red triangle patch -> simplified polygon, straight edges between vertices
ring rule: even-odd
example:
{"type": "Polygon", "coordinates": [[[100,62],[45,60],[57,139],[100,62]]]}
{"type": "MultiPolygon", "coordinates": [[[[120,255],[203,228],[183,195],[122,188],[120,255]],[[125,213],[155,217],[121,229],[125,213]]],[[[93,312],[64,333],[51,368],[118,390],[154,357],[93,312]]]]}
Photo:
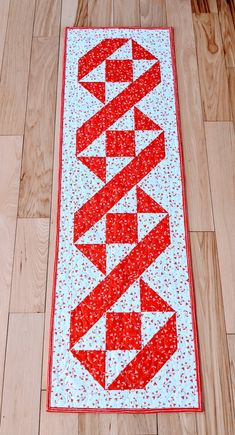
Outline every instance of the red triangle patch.
{"type": "Polygon", "coordinates": [[[89,372],[98,383],[104,388],[105,388],[105,357],[106,352],[101,350],[74,350],[72,349],[71,351],[74,357],[78,359],[82,364],[89,372]]]}
{"type": "Polygon", "coordinates": [[[85,165],[93,172],[103,181],[105,182],[106,180],[106,158],[104,157],[78,157],[79,160],[85,165]]]}
{"type": "Polygon", "coordinates": [[[75,244],[76,247],[104,274],[106,273],[106,245],[104,244],[75,244]]]}
{"type": "Polygon", "coordinates": [[[105,103],[105,83],[103,82],[80,82],[81,85],[92,94],[99,100],[103,103],[105,103]]]}
{"type": "Polygon", "coordinates": [[[161,127],[158,125],[142,112],[138,109],[139,108],[134,107],[134,111],[135,129],[138,130],[161,130],[161,127]]]}
{"type": "Polygon", "coordinates": [[[132,40],[132,52],[133,60],[142,60],[140,59],[151,60],[156,59],[155,56],[154,56],[148,51],[136,42],[132,40]]]}
{"type": "Polygon", "coordinates": [[[141,311],[148,312],[169,312],[174,311],[169,305],[169,304],[162,299],[155,291],[150,288],[148,284],[146,284],[141,278],[140,281],[140,291],[141,307],[141,311]]]}
{"type": "Polygon", "coordinates": [[[163,208],[152,198],[139,187],[137,185],[137,191],[136,189],[137,195],[137,213],[167,213],[165,209],[163,208]]]}

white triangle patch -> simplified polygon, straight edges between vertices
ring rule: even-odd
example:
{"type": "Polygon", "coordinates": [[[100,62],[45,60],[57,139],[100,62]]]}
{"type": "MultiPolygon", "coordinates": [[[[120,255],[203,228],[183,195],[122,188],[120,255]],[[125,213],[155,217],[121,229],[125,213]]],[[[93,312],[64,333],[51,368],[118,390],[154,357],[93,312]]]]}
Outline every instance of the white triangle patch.
{"type": "Polygon", "coordinates": [[[95,140],[84,150],[79,154],[79,156],[94,157],[105,157],[106,155],[106,144],[105,146],[106,140],[106,133],[103,133],[102,135],[95,140]]]}
{"type": "Polygon", "coordinates": [[[132,44],[131,40],[130,40],[114,52],[108,59],[113,60],[122,60],[127,59],[131,60],[132,58],[132,44]]]}
{"type": "Polygon", "coordinates": [[[136,281],[136,282],[129,287],[129,288],[119,299],[112,307],[109,311],[118,312],[140,312],[140,294],[139,281],[136,281]]]}
{"type": "Polygon", "coordinates": [[[83,82],[105,82],[105,61],[95,68],[88,74],[79,81],[83,82]]]}
{"type": "Polygon", "coordinates": [[[126,88],[127,88],[130,83],[131,82],[107,82],[106,85],[106,104],[119,94],[126,88]]]}
{"type": "Polygon", "coordinates": [[[144,347],[160,329],[164,326],[167,321],[173,314],[173,312],[145,312],[141,314],[142,324],[142,341],[144,347]]]}
{"type": "Polygon", "coordinates": [[[135,137],[136,149],[136,153],[137,155],[145,148],[154,140],[158,137],[162,130],[149,130],[145,131],[135,131],[135,137]]]}
{"type": "Polygon", "coordinates": [[[107,376],[106,381],[106,386],[109,386],[117,377],[121,372],[137,354],[139,352],[135,350],[120,351],[122,350],[114,350],[112,351],[107,351],[106,354],[106,372],[107,376]]]}
{"type": "Polygon", "coordinates": [[[133,79],[135,80],[139,77],[145,72],[151,68],[156,62],[156,60],[134,60],[133,63],[133,79]]]}
{"type": "Polygon", "coordinates": [[[76,243],[81,244],[104,244],[106,239],[106,220],[104,216],[102,219],[101,219],[94,225],[82,236],[79,239],[76,243]]]}
{"type": "Polygon", "coordinates": [[[107,157],[106,160],[106,179],[107,183],[109,181],[127,165],[133,158],[129,157],[107,157]]]}
{"type": "Polygon", "coordinates": [[[110,130],[134,130],[134,109],[132,108],[127,112],[113,124],[110,130]]]}
{"type": "Polygon", "coordinates": [[[106,247],[107,270],[107,275],[125,256],[129,254],[130,251],[134,248],[135,244],[107,244],[106,247]]]}
{"type": "Polygon", "coordinates": [[[101,318],[78,342],[74,345],[73,349],[76,350],[105,350],[106,344],[106,317],[105,315],[101,317],[101,318]]]}
{"type": "Polygon", "coordinates": [[[137,203],[136,190],[136,186],[132,189],[123,197],[121,199],[110,211],[112,213],[137,213],[137,203]]]}
{"type": "Polygon", "coordinates": [[[138,213],[138,241],[142,240],[166,215],[166,213],[138,213]]]}

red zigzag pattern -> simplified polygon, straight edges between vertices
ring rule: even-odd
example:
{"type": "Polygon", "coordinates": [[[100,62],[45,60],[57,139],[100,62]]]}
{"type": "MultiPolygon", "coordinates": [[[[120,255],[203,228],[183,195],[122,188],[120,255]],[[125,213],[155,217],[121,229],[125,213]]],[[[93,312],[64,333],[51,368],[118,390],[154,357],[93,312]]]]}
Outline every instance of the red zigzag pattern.
{"type": "MultiPolygon", "coordinates": [[[[106,80],[122,81],[121,71],[127,78],[129,74],[131,83],[109,102],[105,104],[105,83],[80,82],[81,85],[103,103],[103,107],[76,131],[76,157],[93,172],[106,184],[96,193],[74,214],[74,244],[103,273],[106,274],[106,245],[84,245],[77,240],[106,215],[106,244],[108,239],[114,243],[120,243],[120,237],[136,244],[128,254],[105,276],[104,279],[84,298],[84,300],[70,312],[70,351],[78,359],[102,387],[111,390],[144,388],[175,352],[177,348],[176,313],[141,277],[144,272],[170,244],[169,214],[137,185],[157,165],[165,158],[164,132],[160,132],[158,136],[136,156],[135,153],[133,131],[115,132],[108,130],[117,120],[134,107],[135,130],[161,130],[161,128],[134,106],[161,82],[159,61],[143,47],[132,40],[132,60],[156,60],[149,69],[133,81],[130,73],[130,61],[118,61],[120,70],[110,63],[108,73],[106,72],[106,80]],[[109,386],[106,385],[106,350],[74,350],[75,345],[102,316],[106,315],[106,349],[138,349],[138,353],[109,386]],[[134,216],[126,214],[124,217],[118,214],[112,215],[108,213],[133,187],[137,186],[137,213],[163,213],[164,216],[156,226],[138,242],[134,216]],[[114,155],[134,157],[123,169],[106,182],[106,157],[80,157],[80,153],[108,129],[106,151],[114,155]],[[172,315],[165,324],[145,346],[141,344],[141,314],[142,312],[172,312],[172,315]],[[141,313],[114,313],[109,310],[136,280],[140,279],[141,313]],[[125,343],[114,340],[110,329],[115,328],[118,338],[118,328],[121,326],[122,332],[125,331],[125,343]]],[[[127,39],[105,39],[81,58],[78,65],[78,79],[79,81],[96,68],[117,50],[129,41],[127,39]]]]}

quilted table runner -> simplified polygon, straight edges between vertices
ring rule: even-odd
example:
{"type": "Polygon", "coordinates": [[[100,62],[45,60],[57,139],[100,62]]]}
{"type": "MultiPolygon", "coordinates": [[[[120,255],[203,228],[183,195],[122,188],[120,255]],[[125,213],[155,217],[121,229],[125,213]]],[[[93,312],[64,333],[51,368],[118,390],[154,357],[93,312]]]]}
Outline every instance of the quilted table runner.
{"type": "Polygon", "coordinates": [[[197,338],[186,214],[175,66],[172,28],[148,29],[126,28],[68,28],[66,32],[64,62],[59,173],[59,195],[57,217],[57,233],[48,378],[48,410],[74,412],[93,411],[138,412],[177,411],[201,411],[201,403],[197,338]]]}

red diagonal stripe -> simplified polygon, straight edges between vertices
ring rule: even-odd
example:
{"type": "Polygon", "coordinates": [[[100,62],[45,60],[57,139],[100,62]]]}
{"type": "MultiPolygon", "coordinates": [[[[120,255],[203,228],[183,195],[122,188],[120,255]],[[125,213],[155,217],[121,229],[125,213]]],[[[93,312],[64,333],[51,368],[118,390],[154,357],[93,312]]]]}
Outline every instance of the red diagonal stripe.
{"type": "Polygon", "coordinates": [[[95,68],[99,65],[107,58],[119,48],[127,42],[128,42],[128,39],[120,38],[113,39],[105,39],[103,40],[83,56],[80,59],[78,63],[78,80],[80,80],[95,68]]]}
{"type": "Polygon", "coordinates": [[[176,314],[174,314],[166,323],[153,337],[147,344],[131,361],[112,383],[108,388],[110,390],[139,389],[144,388],[175,352],[177,348],[176,314]]]}
{"type": "Polygon", "coordinates": [[[117,174],[90,199],[74,214],[74,243],[90,228],[97,222],[133,187],[155,167],[165,156],[164,134],[163,132],[145,148],[125,167],[117,174]]]}
{"type": "Polygon", "coordinates": [[[82,337],[123,294],[155,260],[166,248],[170,243],[169,215],[162,219],[160,223],[143,238],[131,251],[111,272],[104,280],[95,287],[91,292],[75,309],[71,311],[70,326],[70,348],[82,337]]]}
{"type": "Polygon", "coordinates": [[[125,89],[122,92],[88,120],[77,130],[76,143],[76,148],[77,156],[90,144],[96,139],[137,103],[147,94],[155,88],[161,82],[160,71],[160,63],[157,61],[153,66],[125,89]]]}

